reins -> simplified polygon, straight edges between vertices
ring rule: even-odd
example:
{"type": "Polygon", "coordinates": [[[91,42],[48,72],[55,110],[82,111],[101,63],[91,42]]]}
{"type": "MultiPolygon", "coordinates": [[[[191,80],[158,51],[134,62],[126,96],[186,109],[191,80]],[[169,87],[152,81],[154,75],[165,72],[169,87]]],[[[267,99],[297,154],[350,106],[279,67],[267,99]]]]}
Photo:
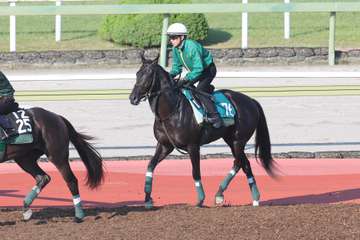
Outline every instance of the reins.
{"type": "Polygon", "coordinates": [[[184,155],[187,154],[189,153],[187,152],[182,150],[177,147],[173,141],[168,133],[168,132],[166,128],[165,123],[164,121],[161,121],[161,123],[165,131],[165,133],[173,147],[180,153],[184,155]]]}
{"type": "Polygon", "coordinates": [[[140,101],[145,101],[151,97],[155,96],[159,94],[158,92],[162,92],[160,91],[155,92],[157,93],[153,93],[152,89],[153,89],[155,84],[156,70],[155,73],[154,72],[153,77],[150,88],[149,89],[147,92],[147,94],[146,94],[142,97],[141,97],[140,101]]]}
{"type": "MultiPolygon", "coordinates": [[[[166,127],[165,122],[170,119],[173,115],[179,111],[179,108],[180,100],[178,99],[177,98],[176,105],[171,113],[163,119],[160,118],[157,113],[157,109],[154,109],[155,118],[161,123],[165,133],[169,141],[174,148],[175,149],[180,153],[185,155],[187,152],[178,148],[175,144],[173,140],[170,136],[166,127]]],[[[165,92],[170,91],[172,91],[178,87],[168,87],[157,91],[153,91],[154,85],[155,85],[156,75],[157,71],[154,72],[152,81],[151,86],[147,94],[145,95],[144,100],[152,98],[156,98],[155,101],[158,101],[160,95],[165,92]]]]}

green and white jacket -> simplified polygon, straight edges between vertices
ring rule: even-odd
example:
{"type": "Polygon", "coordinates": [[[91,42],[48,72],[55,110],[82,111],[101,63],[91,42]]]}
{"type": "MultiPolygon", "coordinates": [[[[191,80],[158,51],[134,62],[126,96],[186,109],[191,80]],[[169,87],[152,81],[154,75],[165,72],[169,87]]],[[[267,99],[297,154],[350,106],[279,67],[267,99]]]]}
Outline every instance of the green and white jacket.
{"type": "Polygon", "coordinates": [[[188,72],[184,78],[185,80],[192,81],[196,80],[201,74],[204,70],[207,67],[213,62],[213,58],[210,52],[206,49],[199,43],[193,40],[185,39],[179,47],[173,47],[172,52],[173,53],[172,58],[172,68],[170,72],[170,76],[174,77],[182,73],[182,68],[185,67],[188,72]]]}
{"type": "Polygon", "coordinates": [[[3,96],[13,96],[15,91],[9,81],[4,74],[0,71],[0,97],[3,96]]]}

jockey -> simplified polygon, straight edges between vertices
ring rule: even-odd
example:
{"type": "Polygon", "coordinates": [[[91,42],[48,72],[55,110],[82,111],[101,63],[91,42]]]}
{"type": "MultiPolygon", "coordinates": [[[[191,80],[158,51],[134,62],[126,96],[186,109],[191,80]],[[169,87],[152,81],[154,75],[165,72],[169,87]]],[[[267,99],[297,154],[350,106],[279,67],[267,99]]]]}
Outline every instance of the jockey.
{"type": "Polygon", "coordinates": [[[5,116],[5,115],[18,109],[18,103],[15,102],[14,95],[15,90],[13,88],[9,81],[4,74],[0,71],[0,127],[2,127],[4,131],[5,137],[3,138],[6,138],[10,136],[15,135],[14,129],[12,128],[11,124],[5,116]]]}
{"type": "MultiPolygon", "coordinates": [[[[194,84],[199,82],[196,88],[198,90],[211,94],[214,88],[211,83],[215,77],[217,71],[211,53],[207,50],[199,43],[193,40],[187,38],[188,33],[185,25],[181,23],[175,23],[170,25],[167,31],[167,34],[173,47],[172,50],[172,68],[169,75],[173,78],[180,74],[181,74],[183,66],[188,72],[183,79],[179,79],[178,86],[182,86],[186,84],[194,84]]],[[[201,94],[196,95],[199,97],[205,108],[207,115],[207,121],[212,124],[215,128],[219,128],[223,126],[222,120],[217,112],[214,104],[209,97],[205,96],[201,94]]]]}

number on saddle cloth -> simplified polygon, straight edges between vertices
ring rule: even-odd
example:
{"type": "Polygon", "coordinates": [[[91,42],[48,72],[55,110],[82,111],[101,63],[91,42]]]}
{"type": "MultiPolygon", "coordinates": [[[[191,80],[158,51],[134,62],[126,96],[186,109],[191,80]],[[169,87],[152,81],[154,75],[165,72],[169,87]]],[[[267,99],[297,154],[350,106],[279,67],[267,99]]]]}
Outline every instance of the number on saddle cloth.
{"type": "MultiPolygon", "coordinates": [[[[9,144],[20,144],[31,143],[33,140],[32,134],[33,130],[32,131],[33,127],[32,120],[29,113],[24,109],[20,109],[18,110],[2,116],[7,122],[8,127],[7,125],[6,127],[12,128],[15,133],[15,135],[5,139],[5,142],[9,144]]],[[[5,135],[4,131],[0,131],[0,134],[5,135]]],[[[2,140],[4,136],[0,136],[2,140]]]]}
{"type": "MultiPolygon", "coordinates": [[[[234,119],[236,112],[235,108],[234,107],[227,97],[220,91],[214,91],[212,94],[213,98],[215,101],[215,105],[218,112],[223,121],[225,126],[230,126],[234,124],[234,119]]],[[[202,124],[204,120],[205,116],[206,113],[201,104],[198,103],[198,100],[195,99],[191,90],[187,89],[182,89],[182,91],[184,95],[190,103],[191,106],[198,124],[202,124]]]]}

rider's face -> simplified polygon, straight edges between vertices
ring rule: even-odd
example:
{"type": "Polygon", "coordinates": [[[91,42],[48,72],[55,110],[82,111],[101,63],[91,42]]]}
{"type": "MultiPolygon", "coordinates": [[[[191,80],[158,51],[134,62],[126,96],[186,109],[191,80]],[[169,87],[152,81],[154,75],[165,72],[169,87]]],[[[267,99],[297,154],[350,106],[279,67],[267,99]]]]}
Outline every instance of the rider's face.
{"type": "Polygon", "coordinates": [[[170,42],[174,47],[178,47],[181,43],[181,41],[183,38],[183,36],[169,36],[170,42]]]}

